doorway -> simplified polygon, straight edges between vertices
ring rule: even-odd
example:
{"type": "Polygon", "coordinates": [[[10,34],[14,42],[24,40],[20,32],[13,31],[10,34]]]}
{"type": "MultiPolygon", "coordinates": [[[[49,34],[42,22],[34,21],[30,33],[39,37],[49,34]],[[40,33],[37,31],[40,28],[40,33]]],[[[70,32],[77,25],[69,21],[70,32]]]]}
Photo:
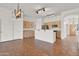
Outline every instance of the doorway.
{"type": "Polygon", "coordinates": [[[69,32],[70,34],[68,35],[72,36],[76,36],[76,24],[69,24],[69,32]]]}

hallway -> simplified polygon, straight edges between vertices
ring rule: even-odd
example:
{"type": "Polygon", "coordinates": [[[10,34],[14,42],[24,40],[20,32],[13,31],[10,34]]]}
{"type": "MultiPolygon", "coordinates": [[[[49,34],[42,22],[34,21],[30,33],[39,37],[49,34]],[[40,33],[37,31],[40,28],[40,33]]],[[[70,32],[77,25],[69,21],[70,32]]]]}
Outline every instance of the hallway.
{"type": "Polygon", "coordinates": [[[53,45],[49,43],[41,41],[36,40],[33,38],[29,38],[21,40],[17,40],[6,42],[0,43],[0,55],[5,55],[18,56],[20,55],[25,56],[23,55],[32,56],[40,56],[38,55],[44,56],[48,56],[46,55],[52,56],[50,55],[59,56],[70,56],[74,55],[72,56],[78,55],[79,57],[79,50],[76,39],[77,39],[77,38],[73,36],[74,37],[69,37],[65,39],[67,40],[62,40],[62,41],[59,39],[57,39],[56,43],[53,45]]]}

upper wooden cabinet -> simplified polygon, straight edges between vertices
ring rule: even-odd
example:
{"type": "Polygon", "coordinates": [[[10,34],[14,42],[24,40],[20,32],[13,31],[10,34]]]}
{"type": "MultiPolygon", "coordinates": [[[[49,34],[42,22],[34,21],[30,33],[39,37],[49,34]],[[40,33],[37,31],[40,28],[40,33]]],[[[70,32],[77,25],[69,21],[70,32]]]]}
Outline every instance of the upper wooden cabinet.
{"type": "Polygon", "coordinates": [[[33,23],[28,21],[23,21],[23,28],[33,28],[33,23]]]}
{"type": "Polygon", "coordinates": [[[60,28],[61,26],[61,21],[59,20],[57,21],[55,21],[46,23],[44,23],[50,27],[48,28],[53,28],[57,27],[60,28]]]}

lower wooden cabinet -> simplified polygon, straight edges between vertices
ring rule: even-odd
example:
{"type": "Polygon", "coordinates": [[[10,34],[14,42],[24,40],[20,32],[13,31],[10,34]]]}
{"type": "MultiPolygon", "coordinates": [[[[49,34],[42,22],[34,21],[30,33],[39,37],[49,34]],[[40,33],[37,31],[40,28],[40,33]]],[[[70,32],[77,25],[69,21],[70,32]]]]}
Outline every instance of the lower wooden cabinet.
{"type": "Polygon", "coordinates": [[[23,37],[25,38],[34,37],[34,31],[32,30],[24,30],[23,33],[23,37]]]}
{"type": "Polygon", "coordinates": [[[56,37],[57,39],[61,39],[61,31],[57,31],[56,33],[56,37]]]}

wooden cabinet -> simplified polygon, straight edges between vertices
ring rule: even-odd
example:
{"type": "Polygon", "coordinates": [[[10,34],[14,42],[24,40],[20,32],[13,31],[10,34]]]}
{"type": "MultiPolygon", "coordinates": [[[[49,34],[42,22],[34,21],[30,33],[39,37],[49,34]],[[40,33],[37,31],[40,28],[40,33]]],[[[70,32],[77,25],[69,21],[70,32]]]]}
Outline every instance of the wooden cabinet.
{"type": "Polygon", "coordinates": [[[56,39],[61,39],[61,31],[55,31],[56,33],[56,39]]]}
{"type": "Polygon", "coordinates": [[[24,31],[23,32],[23,37],[25,38],[34,37],[34,31],[32,30],[26,30],[24,31]]]}
{"type": "Polygon", "coordinates": [[[57,31],[56,33],[56,37],[57,39],[61,39],[61,31],[57,31]]]}
{"type": "Polygon", "coordinates": [[[23,24],[23,28],[33,28],[33,23],[28,21],[24,21],[23,24]]]}
{"type": "Polygon", "coordinates": [[[56,34],[56,39],[61,39],[61,31],[55,30],[54,31],[56,34]]]}
{"type": "Polygon", "coordinates": [[[54,28],[61,28],[61,21],[59,20],[57,21],[56,21],[45,23],[45,25],[48,25],[49,29],[54,28]]]}

